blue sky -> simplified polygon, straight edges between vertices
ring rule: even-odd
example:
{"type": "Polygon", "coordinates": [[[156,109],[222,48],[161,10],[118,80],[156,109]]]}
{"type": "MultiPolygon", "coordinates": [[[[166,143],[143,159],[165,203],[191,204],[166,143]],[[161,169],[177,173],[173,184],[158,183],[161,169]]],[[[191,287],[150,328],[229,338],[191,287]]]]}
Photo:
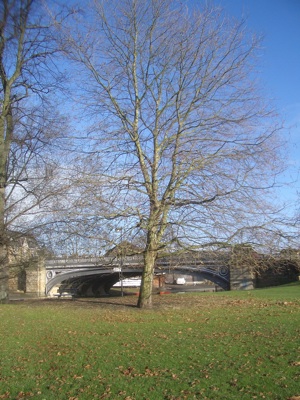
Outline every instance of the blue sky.
{"type": "MultiPolygon", "coordinates": [[[[228,14],[238,18],[246,17],[249,29],[264,36],[264,55],[261,63],[262,79],[269,97],[275,99],[275,103],[288,128],[283,133],[288,143],[289,157],[288,162],[290,166],[288,170],[282,178],[285,182],[294,181],[291,187],[279,190],[282,199],[291,205],[292,210],[296,204],[291,204],[297,200],[297,191],[300,192],[300,68],[300,0],[213,0],[214,4],[221,5],[228,14]]],[[[200,0],[191,0],[196,4],[200,0]]]]}

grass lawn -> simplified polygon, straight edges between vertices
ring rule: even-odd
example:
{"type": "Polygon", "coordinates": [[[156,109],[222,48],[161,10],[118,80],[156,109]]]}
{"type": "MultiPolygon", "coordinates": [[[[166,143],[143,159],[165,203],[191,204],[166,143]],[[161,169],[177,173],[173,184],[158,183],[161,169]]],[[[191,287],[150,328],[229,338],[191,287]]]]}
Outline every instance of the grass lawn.
{"type": "Polygon", "coordinates": [[[300,399],[300,284],[243,292],[197,293],[154,295],[154,310],[140,310],[135,307],[137,296],[112,297],[93,300],[28,300],[0,306],[0,399],[76,400],[109,399],[137,400],[184,399],[300,399]]]}

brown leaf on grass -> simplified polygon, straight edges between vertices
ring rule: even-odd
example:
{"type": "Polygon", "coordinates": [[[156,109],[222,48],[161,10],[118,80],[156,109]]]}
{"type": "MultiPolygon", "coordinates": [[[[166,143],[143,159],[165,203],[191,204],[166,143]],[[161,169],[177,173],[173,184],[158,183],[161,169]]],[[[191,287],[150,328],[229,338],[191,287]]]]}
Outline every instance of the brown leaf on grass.
{"type": "Polygon", "coordinates": [[[287,399],[288,400],[300,400],[300,396],[293,396],[287,399]]]}
{"type": "MultiPolygon", "coordinates": [[[[159,372],[155,370],[151,370],[151,369],[147,367],[146,366],[144,375],[147,376],[158,376],[159,374],[159,372]]],[[[139,375],[142,376],[142,374],[139,375]]]]}
{"type": "MultiPolygon", "coordinates": [[[[294,361],[296,362],[291,362],[290,365],[295,366],[300,366],[300,361],[294,361]]],[[[299,398],[300,400],[300,396],[298,396],[299,398]]]]}
{"type": "Polygon", "coordinates": [[[25,392],[21,391],[21,393],[20,391],[16,398],[16,400],[21,400],[29,397],[33,397],[33,393],[31,392],[25,392]]]}
{"type": "Polygon", "coordinates": [[[128,368],[124,369],[119,367],[120,372],[124,375],[130,376],[134,376],[135,375],[134,370],[134,368],[129,366],[128,368]]]}
{"type": "Polygon", "coordinates": [[[111,390],[110,385],[108,385],[105,390],[105,391],[100,397],[100,399],[105,399],[109,397],[110,397],[111,393],[111,390]]]}
{"type": "Polygon", "coordinates": [[[83,375],[79,375],[75,374],[73,377],[73,379],[82,379],[83,377],[83,375]]]}

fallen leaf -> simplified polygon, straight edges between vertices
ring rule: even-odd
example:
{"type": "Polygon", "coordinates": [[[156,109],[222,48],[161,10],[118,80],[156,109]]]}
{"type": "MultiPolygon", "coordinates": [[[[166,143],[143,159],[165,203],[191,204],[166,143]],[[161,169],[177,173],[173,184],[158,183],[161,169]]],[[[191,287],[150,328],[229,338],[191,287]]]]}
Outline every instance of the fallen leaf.
{"type": "MultiPolygon", "coordinates": [[[[291,362],[290,365],[295,366],[300,366],[300,361],[294,361],[296,362],[291,362]]],[[[300,399],[300,396],[297,397],[300,399]]]]}

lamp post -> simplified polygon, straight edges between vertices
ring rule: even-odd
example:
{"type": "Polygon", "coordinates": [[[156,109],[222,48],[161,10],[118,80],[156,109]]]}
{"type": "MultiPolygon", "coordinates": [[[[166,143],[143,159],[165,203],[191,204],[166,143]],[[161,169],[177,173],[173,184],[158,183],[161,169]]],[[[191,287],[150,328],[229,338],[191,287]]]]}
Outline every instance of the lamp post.
{"type": "Polygon", "coordinates": [[[121,252],[120,257],[120,264],[119,275],[119,279],[121,283],[121,294],[122,298],[124,296],[123,285],[123,272],[122,274],[123,268],[123,228],[121,227],[122,228],[117,228],[116,231],[120,231],[121,233],[121,240],[120,244],[121,248],[120,247],[121,252]]]}

